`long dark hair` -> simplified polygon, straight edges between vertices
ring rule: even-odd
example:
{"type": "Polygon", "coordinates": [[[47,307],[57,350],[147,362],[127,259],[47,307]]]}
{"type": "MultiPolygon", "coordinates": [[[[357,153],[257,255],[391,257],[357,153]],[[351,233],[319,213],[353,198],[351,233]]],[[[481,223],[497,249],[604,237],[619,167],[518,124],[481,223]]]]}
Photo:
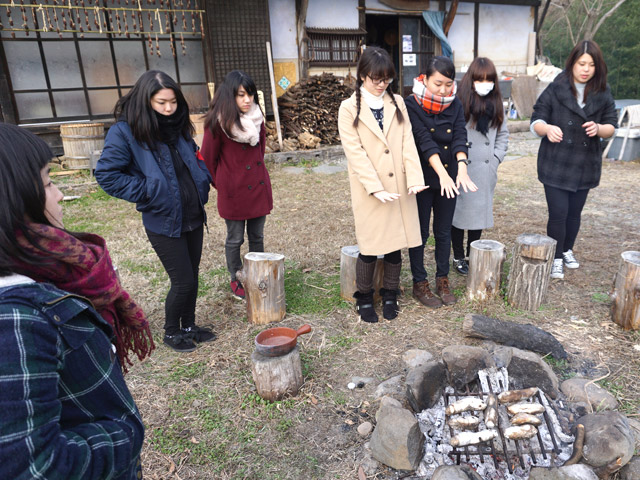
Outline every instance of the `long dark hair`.
{"type": "Polygon", "coordinates": [[[568,80],[573,95],[577,98],[577,91],[574,84],[573,77],[573,67],[578,60],[582,55],[587,54],[592,57],[595,67],[595,71],[594,75],[587,83],[585,88],[583,101],[586,102],[588,95],[592,93],[605,92],[607,84],[607,76],[608,70],[601,50],[597,43],[591,40],[585,40],[578,43],[573,49],[569,55],[565,63],[565,68],[561,75],[568,80]]]}
{"type": "MultiPolygon", "coordinates": [[[[380,47],[368,46],[360,57],[357,68],[356,77],[357,77],[355,90],[357,107],[357,111],[353,125],[357,127],[359,120],[359,115],[361,107],[361,94],[360,90],[364,81],[363,79],[368,76],[372,79],[380,79],[387,78],[394,79],[396,76],[396,71],[392,60],[388,52],[380,47]]],[[[402,113],[398,107],[390,83],[385,90],[391,97],[392,102],[396,107],[396,116],[400,124],[403,120],[402,113]]]]}
{"type": "Polygon", "coordinates": [[[209,109],[205,117],[205,128],[209,128],[215,136],[219,126],[230,136],[234,125],[243,130],[240,119],[240,111],[237,105],[236,98],[239,88],[243,87],[246,92],[254,98],[254,102],[259,105],[259,99],[256,85],[249,75],[242,71],[238,70],[234,70],[227,74],[223,82],[217,88],[213,98],[210,103],[209,109]]]}
{"type": "Polygon", "coordinates": [[[0,276],[10,275],[17,260],[32,264],[42,263],[42,258],[36,257],[19,245],[16,236],[16,231],[20,230],[31,244],[38,246],[30,234],[28,222],[32,222],[52,226],[45,213],[46,195],[45,187],[42,181],[41,172],[49,163],[53,155],[48,145],[40,138],[28,131],[10,124],[0,123],[0,205],[0,276]]]}
{"type": "Polygon", "coordinates": [[[478,57],[473,60],[466,73],[459,84],[457,95],[463,106],[466,121],[471,122],[471,126],[475,127],[479,119],[484,115],[490,116],[489,127],[499,127],[502,123],[504,119],[504,110],[501,93],[499,87],[499,80],[495,66],[491,60],[485,57],[478,57]],[[476,81],[486,81],[493,82],[494,86],[491,92],[483,97],[477,94],[474,87],[476,81]]]}
{"type": "Polygon", "coordinates": [[[426,71],[425,73],[427,78],[431,76],[437,72],[450,79],[455,81],[455,67],[451,59],[447,57],[443,56],[435,56],[430,59],[427,65],[426,71]]]}
{"type": "Polygon", "coordinates": [[[187,102],[178,85],[172,78],[162,71],[150,70],[141,75],[133,87],[128,93],[118,100],[114,109],[114,114],[116,121],[125,120],[130,126],[133,136],[138,142],[147,144],[152,149],[157,142],[162,142],[158,121],[151,105],[151,99],[160,89],[171,89],[175,94],[177,102],[177,111],[181,116],[183,124],[178,126],[185,140],[194,136],[195,129],[188,115],[189,108],[187,102]]]}

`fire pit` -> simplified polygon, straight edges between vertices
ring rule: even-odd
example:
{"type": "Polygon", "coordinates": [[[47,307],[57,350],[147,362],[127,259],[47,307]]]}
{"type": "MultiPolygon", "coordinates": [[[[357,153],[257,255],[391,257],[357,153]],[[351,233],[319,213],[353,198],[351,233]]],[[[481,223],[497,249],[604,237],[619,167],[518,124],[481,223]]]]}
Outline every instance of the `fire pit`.
{"type": "MultiPolygon", "coordinates": [[[[448,424],[447,420],[454,417],[446,415],[445,410],[455,402],[464,399],[480,399],[486,404],[491,395],[495,395],[509,390],[508,374],[506,369],[497,369],[493,368],[478,371],[479,378],[473,392],[469,387],[465,392],[456,391],[450,386],[446,387],[443,396],[435,406],[425,410],[418,414],[421,429],[425,436],[425,455],[416,473],[421,477],[430,478],[437,466],[467,463],[485,479],[526,480],[532,466],[560,466],[571,457],[574,438],[564,433],[558,421],[556,409],[561,408],[542,391],[538,390],[532,397],[522,401],[520,404],[538,404],[544,407],[536,434],[528,439],[509,439],[505,432],[510,426],[510,419],[507,409],[507,404],[497,402],[497,420],[494,428],[488,428],[484,411],[478,416],[483,420],[477,425],[478,435],[488,431],[488,436],[496,435],[493,439],[466,446],[452,446],[452,439],[458,439],[463,428],[455,428],[448,424]]],[[[473,416],[470,412],[463,412],[455,417],[468,419],[473,416]]]]}

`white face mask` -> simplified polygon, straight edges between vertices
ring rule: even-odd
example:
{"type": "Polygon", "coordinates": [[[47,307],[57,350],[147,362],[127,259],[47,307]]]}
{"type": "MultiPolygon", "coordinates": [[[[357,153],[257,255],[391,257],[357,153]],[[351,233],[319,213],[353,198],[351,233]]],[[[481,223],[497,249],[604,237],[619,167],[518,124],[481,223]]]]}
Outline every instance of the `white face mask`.
{"type": "Polygon", "coordinates": [[[485,96],[490,93],[493,89],[494,87],[494,83],[492,82],[481,82],[478,81],[474,82],[474,87],[479,96],[485,96]]]}

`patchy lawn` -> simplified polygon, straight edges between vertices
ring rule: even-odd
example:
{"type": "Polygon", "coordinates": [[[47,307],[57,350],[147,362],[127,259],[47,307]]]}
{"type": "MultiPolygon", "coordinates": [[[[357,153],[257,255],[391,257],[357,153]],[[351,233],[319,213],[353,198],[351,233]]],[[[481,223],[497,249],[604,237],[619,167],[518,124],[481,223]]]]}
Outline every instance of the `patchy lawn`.
{"type": "MultiPolygon", "coordinates": [[[[608,295],[622,250],[639,250],[640,212],[638,205],[639,163],[604,162],[602,184],[589,195],[575,252],[582,267],[566,272],[564,281],[551,281],[547,302],[535,313],[510,308],[501,297],[487,304],[473,304],[461,298],[456,305],[429,312],[410,297],[411,281],[405,250],[400,315],[396,320],[372,324],[357,322],[352,307],[339,297],[339,265],[340,247],[355,244],[347,172],[328,175],[312,173],[292,174],[279,165],[270,165],[275,207],[265,226],[265,249],[286,255],[287,315],[281,325],[296,328],[309,322],[313,333],[299,338],[305,383],[298,396],[274,403],[265,402],[256,393],[251,374],[253,337],[264,328],[247,323],[244,303],[232,299],[224,259],[225,226],[217,214],[214,191],[207,207],[209,221],[201,267],[197,322],[214,328],[219,338],[189,354],[178,354],[162,346],[163,301],[170,284],[147,239],[134,205],[106,196],[87,174],[55,177],[66,195],[82,194],[84,198],[65,204],[65,225],[70,229],[97,232],[106,238],[124,285],[148,313],[158,348],[149,360],[136,364],[126,378],[147,426],[143,462],[146,479],[355,479],[363,444],[368,440],[358,436],[355,428],[366,419],[375,423],[376,404],[371,400],[375,385],[349,391],[347,385],[354,376],[374,377],[378,382],[403,371],[402,353],[410,348],[423,348],[437,356],[443,347],[456,343],[479,344],[462,336],[462,318],[471,311],[506,320],[534,324],[554,334],[569,353],[569,361],[551,364],[564,379],[579,373],[593,378],[607,375],[601,384],[617,397],[625,414],[637,417],[640,404],[640,333],[623,331],[610,321],[608,295]]],[[[525,136],[510,149],[510,155],[525,155],[501,165],[495,199],[495,227],[482,236],[505,243],[509,252],[520,232],[546,233],[546,207],[542,185],[537,181],[531,143],[525,136]]],[[[463,296],[466,279],[452,272],[450,279],[457,295],[463,296]]],[[[434,273],[433,249],[428,247],[426,262],[431,277],[434,273]]],[[[378,479],[397,478],[383,466],[374,477],[378,479]]]]}

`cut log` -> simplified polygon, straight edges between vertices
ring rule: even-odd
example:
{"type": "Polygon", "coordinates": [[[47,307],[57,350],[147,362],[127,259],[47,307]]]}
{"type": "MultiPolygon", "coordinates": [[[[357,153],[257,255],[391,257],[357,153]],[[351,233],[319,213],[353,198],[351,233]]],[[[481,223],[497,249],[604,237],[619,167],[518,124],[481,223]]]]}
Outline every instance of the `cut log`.
{"type": "Polygon", "coordinates": [[[244,268],[236,274],[245,287],[247,311],[247,318],[250,323],[259,325],[280,321],[284,318],[286,311],[284,281],[284,256],[280,254],[257,252],[249,252],[244,257],[244,268]]]}
{"type": "Polygon", "coordinates": [[[303,383],[303,379],[299,348],[297,345],[293,350],[285,355],[276,357],[270,357],[264,356],[254,351],[251,357],[252,363],[252,373],[258,394],[263,398],[270,401],[280,400],[287,395],[295,396],[298,392],[303,383]]]}
{"type": "Polygon", "coordinates": [[[523,234],[518,236],[513,251],[512,263],[508,278],[507,298],[510,304],[515,307],[524,310],[534,311],[539,308],[546,294],[555,252],[556,241],[548,236],[536,234],[523,234]]]}
{"type": "MultiPolygon", "coordinates": [[[[359,253],[359,247],[357,246],[346,246],[341,249],[340,274],[341,296],[345,301],[354,302],[353,294],[357,291],[356,282],[356,263],[359,253]]],[[[379,256],[376,262],[376,266],[374,272],[374,280],[373,284],[374,292],[374,301],[379,300],[379,291],[382,286],[384,267],[384,256],[379,256]]]]}
{"type": "Polygon", "coordinates": [[[566,359],[567,355],[561,343],[551,334],[530,324],[519,324],[512,322],[503,321],[476,314],[467,314],[463,322],[463,333],[468,337],[490,340],[501,344],[544,354],[550,354],[557,359],[566,359]]]}
{"type": "Polygon", "coordinates": [[[619,268],[614,277],[612,299],[611,313],[613,321],[621,326],[626,330],[638,330],[640,327],[640,251],[626,251],[621,254],[621,259],[619,268]]]}
{"type": "Polygon", "coordinates": [[[470,300],[484,301],[496,295],[500,289],[502,265],[505,259],[505,248],[502,243],[492,240],[476,240],[470,244],[469,270],[467,281],[467,295],[470,300]]]}

